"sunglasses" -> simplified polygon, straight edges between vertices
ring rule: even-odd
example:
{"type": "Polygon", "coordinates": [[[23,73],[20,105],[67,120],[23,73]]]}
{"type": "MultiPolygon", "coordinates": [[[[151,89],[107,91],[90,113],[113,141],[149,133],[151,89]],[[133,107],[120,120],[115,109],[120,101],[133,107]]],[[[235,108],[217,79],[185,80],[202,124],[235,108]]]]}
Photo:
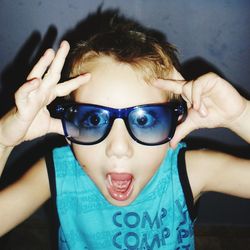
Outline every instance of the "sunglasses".
{"type": "Polygon", "coordinates": [[[177,125],[184,120],[187,110],[186,103],[183,101],[174,100],[166,103],[156,104],[149,104],[119,109],[91,104],[83,104],[77,103],[58,105],[55,110],[56,115],[61,119],[65,135],[67,139],[74,143],[84,145],[93,145],[99,143],[107,137],[111,129],[115,119],[123,119],[128,132],[133,139],[137,142],[144,145],[159,145],[170,141],[174,134],[177,125]]]}

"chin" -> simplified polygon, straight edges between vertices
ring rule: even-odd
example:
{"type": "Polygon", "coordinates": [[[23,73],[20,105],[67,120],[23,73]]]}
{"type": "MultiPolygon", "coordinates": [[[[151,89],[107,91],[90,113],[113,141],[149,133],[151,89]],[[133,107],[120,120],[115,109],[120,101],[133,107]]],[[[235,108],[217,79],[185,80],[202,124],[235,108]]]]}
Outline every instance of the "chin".
{"type": "Polygon", "coordinates": [[[131,198],[123,201],[119,201],[111,197],[105,197],[108,202],[113,205],[119,207],[124,207],[129,205],[135,200],[131,198]]]}

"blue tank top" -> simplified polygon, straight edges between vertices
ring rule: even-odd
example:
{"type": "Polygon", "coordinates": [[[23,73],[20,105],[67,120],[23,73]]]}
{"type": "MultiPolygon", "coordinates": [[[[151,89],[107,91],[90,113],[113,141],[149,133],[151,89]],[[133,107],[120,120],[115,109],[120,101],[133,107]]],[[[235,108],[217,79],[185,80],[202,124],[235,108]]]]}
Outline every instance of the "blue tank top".
{"type": "MultiPolygon", "coordinates": [[[[185,166],[178,167],[178,155],[185,145],[180,143],[176,150],[169,149],[164,160],[158,170],[136,199],[129,205],[125,207],[118,207],[111,204],[105,199],[93,182],[84,171],[75,158],[73,152],[69,146],[60,147],[53,150],[53,156],[55,176],[56,194],[56,203],[60,226],[59,227],[58,243],[61,250],[81,250],[85,249],[98,250],[110,250],[114,249],[131,250],[143,250],[166,249],[171,250],[194,249],[193,217],[190,212],[192,208],[192,197],[187,201],[187,195],[183,191],[184,184],[180,180],[180,168],[185,177],[185,166]]],[[[187,184],[189,195],[191,190],[189,184],[187,184]]],[[[184,182],[189,182],[186,176],[184,182]]]]}

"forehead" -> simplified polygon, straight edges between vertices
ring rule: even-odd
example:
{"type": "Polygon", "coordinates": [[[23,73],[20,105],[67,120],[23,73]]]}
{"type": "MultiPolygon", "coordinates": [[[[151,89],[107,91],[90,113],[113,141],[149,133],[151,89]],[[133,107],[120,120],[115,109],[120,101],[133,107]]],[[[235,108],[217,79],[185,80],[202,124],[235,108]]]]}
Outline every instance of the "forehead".
{"type": "Polygon", "coordinates": [[[150,103],[159,103],[166,102],[168,94],[164,91],[160,90],[145,82],[141,73],[130,65],[125,63],[118,62],[108,56],[104,56],[89,62],[84,65],[83,72],[91,72],[91,80],[86,84],[81,87],[74,92],[74,97],[75,101],[83,103],[92,103],[116,108],[120,108],[150,103]]]}

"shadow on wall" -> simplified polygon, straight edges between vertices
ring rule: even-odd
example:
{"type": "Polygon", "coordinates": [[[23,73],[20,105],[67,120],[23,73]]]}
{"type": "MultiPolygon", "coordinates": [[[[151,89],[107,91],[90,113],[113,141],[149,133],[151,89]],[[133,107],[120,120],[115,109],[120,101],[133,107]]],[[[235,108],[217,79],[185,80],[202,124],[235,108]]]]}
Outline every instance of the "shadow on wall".
{"type": "MultiPolygon", "coordinates": [[[[0,107],[0,117],[4,115],[14,104],[14,93],[26,80],[26,78],[32,68],[38,60],[43,54],[47,48],[53,47],[55,41],[57,37],[57,28],[54,26],[50,26],[43,39],[38,31],[34,31],[23,45],[17,54],[12,63],[7,66],[2,72],[1,79],[2,86],[1,87],[0,98],[5,105],[0,107]]],[[[112,9],[102,10],[102,5],[100,5],[96,12],[90,14],[76,25],[76,27],[68,31],[63,35],[61,40],[68,40],[72,48],[80,40],[85,40],[97,33],[109,30],[112,26],[126,23],[127,26],[139,30],[145,30],[161,41],[165,41],[165,35],[156,30],[150,30],[145,28],[136,21],[123,16],[118,9],[112,9]]],[[[63,71],[62,78],[65,76],[65,70],[67,67],[67,60],[63,71]]]]}
{"type": "MultiPolygon", "coordinates": [[[[54,26],[50,26],[43,39],[40,33],[36,31],[33,32],[18,52],[13,62],[6,67],[3,71],[1,77],[2,88],[0,94],[0,98],[5,105],[1,105],[0,110],[0,117],[10,109],[14,104],[14,93],[25,81],[28,74],[32,68],[47,48],[52,47],[57,37],[57,28],[54,26]]],[[[85,40],[97,33],[109,30],[112,26],[126,23],[126,25],[132,28],[145,31],[162,43],[167,42],[167,36],[160,31],[153,29],[149,29],[143,26],[135,20],[127,18],[121,14],[118,9],[112,9],[102,10],[102,5],[100,5],[96,12],[91,13],[76,25],[73,29],[68,31],[63,35],[61,40],[68,40],[72,47],[80,40],[85,40]]],[[[225,78],[214,66],[202,58],[198,57],[188,60],[180,67],[176,55],[171,55],[177,63],[175,66],[179,69],[187,80],[194,79],[203,74],[209,72],[214,72],[225,78]]],[[[66,77],[67,60],[63,72],[62,78],[66,77]]],[[[245,96],[250,96],[240,90],[238,90],[245,96]]]]}
{"type": "Polygon", "coordinates": [[[0,117],[8,111],[14,104],[14,94],[19,87],[26,81],[26,78],[34,65],[42,55],[46,49],[52,46],[57,36],[57,30],[54,26],[50,26],[46,34],[42,40],[40,33],[36,31],[34,31],[23,45],[20,50],[15,57],[13,62],[6,67],[3,71],[1,76],[1,80],[2,86],[0,96],[1,102],[5,104],[0,106],[0,117]],[[35,55],[34,54],[35,51],[37,51],[35,55]]]}
{"type": "Polygon", "coordinates": [[[244,90],[238,87],[236,87],[236,85],[228,80],[225,75],[223,75],[221,71],[213,65],[204,59],[200,57],[194,57],[196,58],[192,58],[184,62],[181,66],[181,72],[185,79],[187,80],[191,80],[195,79],[204,74],[211,72],[213,72],[217,74],[223,78],[227,80],[238,90],[241,95],[248,99],[250,99],[250,93],[248,93],[244,90]]]}

